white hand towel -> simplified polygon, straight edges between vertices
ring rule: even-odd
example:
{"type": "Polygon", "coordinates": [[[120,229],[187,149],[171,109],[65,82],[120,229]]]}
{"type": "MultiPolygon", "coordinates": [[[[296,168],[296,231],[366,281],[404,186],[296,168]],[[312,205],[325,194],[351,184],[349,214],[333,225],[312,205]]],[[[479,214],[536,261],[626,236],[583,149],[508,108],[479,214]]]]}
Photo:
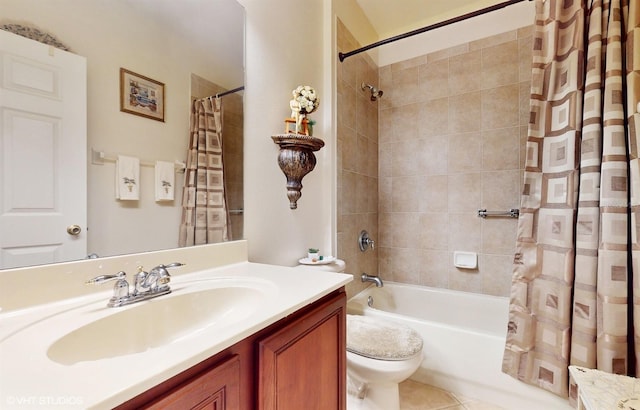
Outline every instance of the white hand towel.
{"type": "Polygon", "coordinates": [[[174,201],[175,172],[174,163],[162,161],[156,161],[155,168],[155,201],[174,201]]]}
{"type": "Polygon", "coordinates": [[[139,200],[140,172],[140,162],[138,158],[119,155],[116,162],[115,172],[116,182],[115,180],[116,194],[116,198],[120,200],[139,200]]]}

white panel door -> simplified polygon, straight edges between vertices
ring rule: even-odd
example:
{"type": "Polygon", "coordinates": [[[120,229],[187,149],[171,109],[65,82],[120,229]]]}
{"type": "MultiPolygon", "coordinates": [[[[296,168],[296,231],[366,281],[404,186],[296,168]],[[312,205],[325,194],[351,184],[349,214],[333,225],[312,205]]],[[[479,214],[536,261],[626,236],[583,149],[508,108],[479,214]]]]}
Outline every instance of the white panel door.
{"type": "Polygon", "coordinates": [[[0,269],[79,259],[86,257],[86,81],[86,58],[0,30],[0,66],[2,70],[0,80],[0,269]],[[78,225],[80,232],[76,235],[68,233],[68,227],[78,225]]]}

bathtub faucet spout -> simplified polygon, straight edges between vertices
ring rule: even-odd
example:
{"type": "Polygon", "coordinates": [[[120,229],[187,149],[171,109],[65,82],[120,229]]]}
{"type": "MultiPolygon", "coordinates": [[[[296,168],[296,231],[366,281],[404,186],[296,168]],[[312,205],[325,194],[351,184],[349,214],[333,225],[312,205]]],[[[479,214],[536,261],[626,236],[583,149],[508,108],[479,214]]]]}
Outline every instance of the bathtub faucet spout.
{"type": "Polygon", "coordinates": [[[382,287],[383,283],[382,279],[378,276],[374,275],[369,275],[365,273],[362,273],[361,278],[362,282],[371,282],[375,283],[376,287],[382,287]]]}

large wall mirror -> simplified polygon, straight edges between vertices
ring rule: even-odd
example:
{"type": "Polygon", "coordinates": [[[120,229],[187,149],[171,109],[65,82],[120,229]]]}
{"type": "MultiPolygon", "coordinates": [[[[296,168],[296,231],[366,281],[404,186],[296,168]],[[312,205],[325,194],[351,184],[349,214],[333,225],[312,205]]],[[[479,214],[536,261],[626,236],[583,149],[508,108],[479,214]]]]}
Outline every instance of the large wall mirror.
{"type": "MultiPolygon", "coordinates": [[[[68,47],[70,52],[86,58],[86,225],[80,233],[86,237],[86,255],[95,254],[101,257],[173,248],[177,247],[182,213],[183,173],[175,172],[174,201],[156,201],[154,161],[185,162],[187,158],[192,101],[242,87],[244,83],[244,8],[233,0],[3,0],[0,25],[30,27],[51,35],[68,47]],[[120,72],[122,68],[164,84],[164,122],[120,111],[120,72]],[[110,160],[119,155],[133,156],[140,160],[140,198],[135,201],[122,201],[115,198],[115,162],[110,160]]],[[[243,239],[243,91],[222,95],[223,114],[224,182],[230,219],[229,240],[243,239]]],[[[18,229],[5,230],[0,224],[0,239],[15,236],[18,229]]],[[[45,259],[21,264],[27,266],[59,261],[45,259]]],[[[33,177],[39,190],[49,178],[33,177]]],[[[2,268],[16,267],[20,264],[5,264],[2,268]]]]}

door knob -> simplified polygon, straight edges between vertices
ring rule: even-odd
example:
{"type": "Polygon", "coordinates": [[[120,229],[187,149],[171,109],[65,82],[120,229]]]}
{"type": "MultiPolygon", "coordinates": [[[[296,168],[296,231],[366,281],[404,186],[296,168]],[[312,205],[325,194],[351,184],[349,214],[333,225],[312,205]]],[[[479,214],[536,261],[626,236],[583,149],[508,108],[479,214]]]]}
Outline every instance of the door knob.
{"type": "Polygon", "coordinates": [[[75,225],[75,224],[67,227],[67,233],[71,235],[75,236],[79,235],[81,231],[81,227],[79,225],[75,225]]]}

